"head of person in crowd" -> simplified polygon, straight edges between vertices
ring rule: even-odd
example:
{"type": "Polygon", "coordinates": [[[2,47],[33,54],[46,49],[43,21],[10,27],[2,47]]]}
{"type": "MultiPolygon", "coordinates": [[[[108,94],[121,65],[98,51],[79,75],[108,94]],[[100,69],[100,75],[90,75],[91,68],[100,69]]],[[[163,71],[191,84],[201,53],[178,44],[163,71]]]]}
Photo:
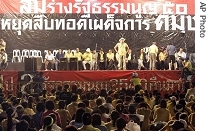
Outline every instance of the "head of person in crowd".
{"type": "Polygon", "coordinates": [[[122,104],[117,104],[116,107],[116,111],[118,111],[121,115],[123,113],[124,109],[124,105],[122,104]]]}
{"type": "Polygon", "coordinates": [[[24,114],[23,116],[22,114],[21,120],[26,120],[28,122],[29,126],[30,127],[33,122],[32,123],[32,119],[30,115],[28,115],[24,114]]]}
{"type": "Polygon", "coordinates": [[[92,117],[90,113],[86,112],[85,112],[82,117],[83,124],[86,125],[91,125],[92,119],[92,117]]]}
{"type": "Polygon", "coordinates": [[[114,110],[114,111],[111,112],[111,119],[113,127],[115,127],[116,122],[117,120],[120,116],[119,112],[114,110]]]}
{"type": "Polygon", "coordinates": [[[26,120],[23,120],[19,121],[16,125],[16,131],[28,131],[29,125],[29,124],[26,120]]]}
{"type": "Polygon", "coordinates": [[[80,123],[82,123],[82,117],[85,112],[84,108],[78,108],[75,115],[75,122],[80,123]]]}
{"type": "Polygon", "coordinates": [[[72,87],[72,93],[75,93],[76,94],[78,88],[76,84],[73,84],[72,87]]]}
{"type": "Polygon", "coordinates": [[[101,115],[97,113],[94,113],[92,116],[92,126],[96,127],[94,126],[100,126],[101,124],[102,119],[101,121],[101,115]]]}
{"type": "Polygon", "coordinates": [[[118,118],[116,122],[116,126],[118,131],[123,131],[123,130],[126,126],[126,121],[122,118],[118,118]]]}
{"type": "Polygon", "coordinates": [[[43,129],[45,131],[51,131],[52,129],[53,122],[53,118],[51,116],[47,116],[44,118],[44,122],[43,129]]]}
{"type": "Polygon", "coordinates": [[[73,102],[77,102],[78,98],[78,95],[74,94],[71,96],[71,101],[73,102]]]}
{"type": "Polygon", "coordinates": [[[78,131],[78,130],[75,126],[71,125],[67,125],[64,131],[78,131]]]}

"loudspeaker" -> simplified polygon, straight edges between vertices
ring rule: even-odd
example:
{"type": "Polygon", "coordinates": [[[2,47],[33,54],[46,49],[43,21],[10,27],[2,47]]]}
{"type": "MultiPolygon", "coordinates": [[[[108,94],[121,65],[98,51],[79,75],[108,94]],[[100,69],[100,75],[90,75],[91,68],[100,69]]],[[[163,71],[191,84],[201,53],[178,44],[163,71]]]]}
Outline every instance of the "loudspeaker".
{"type": "Polygon", "coordinates": [[[67,58],[60,58],[60,63],[58,64],[59,68],[59,70],[67,70],[68,69],[68,65],[67,58]]]}
{"type": "Polygon", "coordinates": [[[37,69],[37,59],[35,58],[25,58],[25,71],[36,71],[37,69]]]}
{"type": "Polygon", "coordinates": [[[25,63],[21,62],[13,63],[12,62],[8,62],[8,65],[6,69],[4,70],[11,70],[24,71],[25,69],[25,63]]]}
{"type": "Polygon", "coordinates": [[[42,59],[40,58],[36,58],[37,60],[37,70],[42,70],[42,59]]]}
{"type": "Polygon", "coordinates": [[[67,70],[68,69],[68,65],[67,62],[60,62],[59,65],[59,70],[67,70]]]}
{"type": "Polygon", "coordinates": [[[70,58],[69,69],[70,70],[78,70],[78,59],[76,58],[70,58]]]}

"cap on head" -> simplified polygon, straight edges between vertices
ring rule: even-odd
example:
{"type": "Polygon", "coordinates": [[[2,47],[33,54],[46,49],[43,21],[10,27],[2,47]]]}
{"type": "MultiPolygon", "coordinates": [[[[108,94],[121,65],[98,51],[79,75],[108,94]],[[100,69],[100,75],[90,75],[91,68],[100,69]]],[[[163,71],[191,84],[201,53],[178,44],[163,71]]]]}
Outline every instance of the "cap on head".
{"type": "Polygon", "coordinates": [[[90,48],[88,48],[87,47],[86,52],[91,52],[90,48]]]}
{"type": "Polygon", "coordinates": [[[119,39],[119,41],[124,40],[126,39],[122,37],[119,39]]]}

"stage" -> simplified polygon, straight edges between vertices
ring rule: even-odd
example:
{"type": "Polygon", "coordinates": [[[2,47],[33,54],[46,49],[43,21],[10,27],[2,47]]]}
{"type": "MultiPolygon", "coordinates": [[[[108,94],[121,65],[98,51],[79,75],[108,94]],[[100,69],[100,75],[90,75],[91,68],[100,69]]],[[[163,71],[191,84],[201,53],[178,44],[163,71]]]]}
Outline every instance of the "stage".
{"type": "Polygon", "coordinates": [[[133,72],[136,71],[141,81],[142,88],[145,90],[152,91],[156,89],[162,94],[171,93],[178,90],[182,91],[182,81],[180,81],[181,72],[177,70],[153,70],[155,71],[147,70],[84,70],[80,71],[74,70],[50,71],[40,70],[34,71],[9,70],[0,72],[3,76],[4,81],[3,86],[4,91],[8,91],[17,92],[17,88],[28,85],[33,82],[34,75],[38,72],[43,72],[43,76],[46,80],[43,86],[49,91],[55,88],[59,85],[63,85],[67,84],[71,85],[76,84],[80,88],[84,90],[84,91],[88,91],[93,89],[97,91],[103,88],[110,90],[118,90],[124,88],[133,88],[133,86],[130,82],[131,77],[133,72]]]}

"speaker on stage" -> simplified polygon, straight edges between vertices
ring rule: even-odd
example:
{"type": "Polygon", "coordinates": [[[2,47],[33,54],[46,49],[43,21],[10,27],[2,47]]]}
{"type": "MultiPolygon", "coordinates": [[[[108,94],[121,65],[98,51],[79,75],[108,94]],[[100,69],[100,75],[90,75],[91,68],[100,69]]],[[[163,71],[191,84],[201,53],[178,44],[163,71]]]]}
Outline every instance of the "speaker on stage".
{"type": "Polygon", "coordinates": [[[25,71],[37,71],[37,58],[25,58],[25,71]]]}
{"type": "Polygon", "coordinates": [[[68,69],[68,65],[67,58],[60,58],[60,62],[58,66],[59,66],[59,70],[67,70],[68,69]]]}
{"type": "Polygon", "coordinates": [[[69,69],[70,70],[78,70],[78,58],[76,57],[74,58],[70,58],[69,69]]]}

